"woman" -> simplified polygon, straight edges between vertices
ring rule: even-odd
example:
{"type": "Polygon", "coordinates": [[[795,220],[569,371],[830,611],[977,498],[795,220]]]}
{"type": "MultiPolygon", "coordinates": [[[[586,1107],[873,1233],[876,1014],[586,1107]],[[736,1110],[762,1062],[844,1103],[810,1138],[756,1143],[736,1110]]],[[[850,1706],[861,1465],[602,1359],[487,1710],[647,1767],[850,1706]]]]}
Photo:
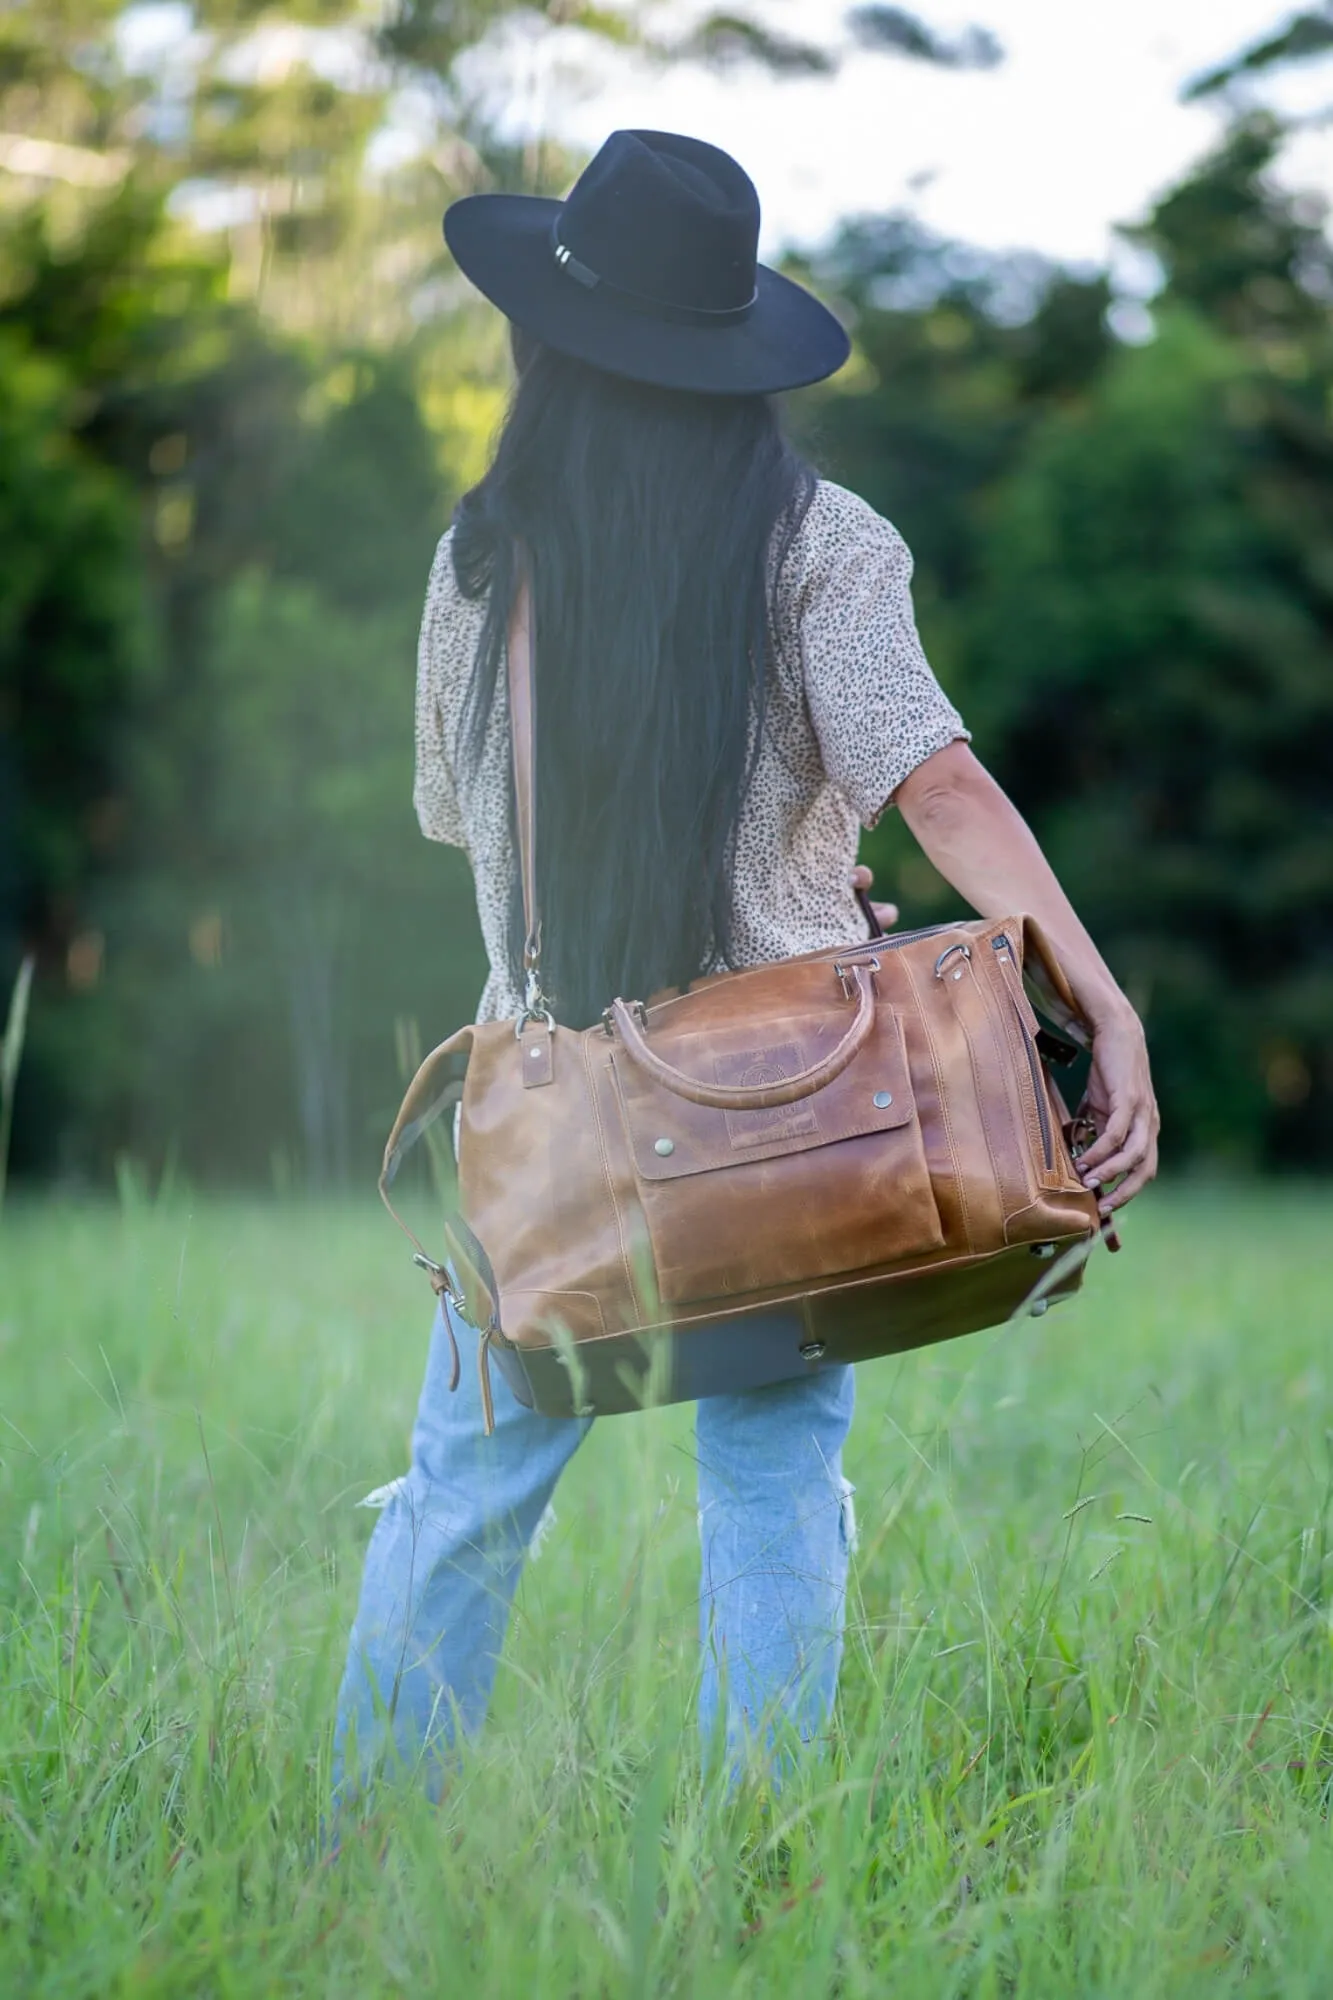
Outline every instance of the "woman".
{"type": "MultiPolygon", "coordinates": [[[[492,464],[441,544],[429,586],[418,667],[416,806],[424,833],[468,849],[492,968],[479,1018],[517,1016],[523,1005],[523,922],[513,834],[504,672],[506,623],[522,553],[534,600],[538,891],[544,918],[543,978],[565,1025],[591,1024],[613,996],[683,985],[702,972],[788,957],[861,935],[857,832],[894,803],[935,866],[982,917],[1023,909],[1045,926],[1095,1037],[1090,1104],[1100,1133],[1082,1164],[1109,1215],[1155,1173],[1157,1120],[1142,1029],[1019,815],[980,765],[919,647],[909,594],[911,559],[899,534],[853,494],[816,479],[783,442],[770,396],[835,372],[849,352],[845,334],[810,294],[756,264],[759,202],[744,171],[717,148],[669,134],[615,133],[562,204],[523,197],[475,196],[448,211],[445,233],[459,265],[510,319],[520,380],[492,464]]],[[[387,1741],[438,1776],[442,1750],[483,1721],[523,1555],[586,1423],[534,1415],[496,1383],[495,1437],[484,1439],[474,1370],[449,1394],[448,1328],[437,1322],[407,1475],[393,1493],[372,1540],[338,1713],[339,1769],[360,1771],[387,1741]]],[[[698,1404],[703,1735],[721,1726],[731,1746],[780,1716],[805,1739],[820,1731],[834,1694],[841,1646],[850,1507],[840,1459],[854,1401],[851,1369],[833,1367],[788,1384],[698,1404]]]]}

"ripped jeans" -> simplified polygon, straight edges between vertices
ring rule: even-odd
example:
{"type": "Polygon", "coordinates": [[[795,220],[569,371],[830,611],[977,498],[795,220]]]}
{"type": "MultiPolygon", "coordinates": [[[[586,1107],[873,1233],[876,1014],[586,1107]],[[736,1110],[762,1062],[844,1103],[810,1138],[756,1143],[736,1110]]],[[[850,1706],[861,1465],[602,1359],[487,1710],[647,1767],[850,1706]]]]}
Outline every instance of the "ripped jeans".
{"type": "MultiPolygon", "coordinates": [[[[463,1363],[459,1389],[451,1393],[447,1330],[436,1320],[413,1437],[410,1471],[391,1487],[371,1540],[337,1711],[334,1785],[354,1790],[387,1753],[416,1769],[434,1793],[457,1729],[471,1736],[484,1722],[520,1570],[562,1471],[587,1433],[591,1421],[547,1418],[521,1406],[497,1371],[494,1381],[495,1434],[484,1437],[472,1330],[454,1317],[463,1363]]],[[[781,1722],[807,1742],[825,1727],[835,1692],[842,1647],[848,1551],[853,1538],[850,1487],[842,1476],[841,1455],[854,1404],[853,1370],[836,1366],[788,1383],[700,1401],[695,1418],[701,1555],[699,1724],[706,1748],[714,1745],[723,1701],[726,1746],[733,1758],[781,1722]]]]}

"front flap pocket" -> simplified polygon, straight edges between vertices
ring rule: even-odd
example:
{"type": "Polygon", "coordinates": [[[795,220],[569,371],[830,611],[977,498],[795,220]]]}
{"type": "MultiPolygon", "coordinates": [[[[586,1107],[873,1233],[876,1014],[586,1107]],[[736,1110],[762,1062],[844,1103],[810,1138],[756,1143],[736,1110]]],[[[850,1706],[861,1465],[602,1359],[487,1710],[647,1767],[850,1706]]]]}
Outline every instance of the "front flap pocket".
{"type": "MultiPolygon", "coordinates": [[[[762,1110],[717,1109],[693,1103],[646,1077],[622,1048],[614,1051],[613,1064],[626,1130],[638,1175],[645,1181],[665,1181],[804,1151],[870,1133],[894,1130],[914,1121],[916,1113],[899,1021],[891,1009],[880,1005],[871,1039],[843,1074],[814,1094],[789,1104],[762,1110]]],[[[710,1083],[753,1088],[786,1081],[824,1054],[830,1026],[829,1008],[808,1020],[742,1024],[673,1036],[667,1054],[678,1069],[710,1083]]]]}
{"type": "MultiPolygon", "coordinates": [[[[890,1007],[879,1005],[872,1036],[841,1075],[807,1098],[759,1112],[698,1106],[646,1077],[620,1046],[612,1058],[624,1125],[638,1175],[638,1191],[652,1252],[658,1296],[667,1307],[787,1289],[796,1295],[827,1277],[912,1259],[938,1248],[943,1239],[915,1107],[899,1022],[890,1007]]],[[[664,1037],[664,1056],[693,1079],[752,1088],[780,1082],[812,1066],[843,1028],[825,1005],[818,1014],[664,1037]]]]}

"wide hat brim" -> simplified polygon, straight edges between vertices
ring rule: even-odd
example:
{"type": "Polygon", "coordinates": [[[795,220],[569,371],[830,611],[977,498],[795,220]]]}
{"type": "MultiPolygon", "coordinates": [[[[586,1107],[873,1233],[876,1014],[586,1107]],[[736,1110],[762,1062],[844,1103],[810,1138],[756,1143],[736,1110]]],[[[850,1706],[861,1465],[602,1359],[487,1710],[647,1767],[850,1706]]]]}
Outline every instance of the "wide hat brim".
{"type": "Polygon", "coordinates": [[[804,288],[761,264],[757,270],[757,298],[745,320],[719,327],[659,319],[604,287],[585,288],[561,269],[554,256],[554,226],[563,204],[550,198],[483,193],[454,202],[444,217],[444,237],[460,269],[511,321],[541,343],[614,374],[658,386],[710,394],[774,394],[825,379],[843,365],[851,349],[848,335],[827,308],[804,288]]]}

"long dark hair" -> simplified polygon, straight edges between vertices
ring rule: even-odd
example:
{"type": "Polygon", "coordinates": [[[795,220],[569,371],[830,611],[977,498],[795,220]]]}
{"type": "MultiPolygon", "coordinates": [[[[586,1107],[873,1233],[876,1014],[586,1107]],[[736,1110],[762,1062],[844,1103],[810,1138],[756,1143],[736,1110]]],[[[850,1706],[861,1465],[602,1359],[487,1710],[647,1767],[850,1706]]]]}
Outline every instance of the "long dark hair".
{"type": "MultiPolygon", "coordinates": [[[[542,982],[562,1023],[590,1025],[614,997],[643,997],[731,961],[734,836],[760,743],[771,647],[770,589],[813,491],[814,477],[786,443],[770,398],[707,396],[642,386],[515,338],[518,384],[489,471],[457,509],[452,557],[462,593],[489,600],[456,755],[474,772],[483,753],[505,651],[507,617],[522,551],[532,586],[537,727],[535,762],[537,885],[543,919],[542,982]]],[[[516,865],[508,922],[511,971],[521,991],[523,921],[516,865]]]]}

